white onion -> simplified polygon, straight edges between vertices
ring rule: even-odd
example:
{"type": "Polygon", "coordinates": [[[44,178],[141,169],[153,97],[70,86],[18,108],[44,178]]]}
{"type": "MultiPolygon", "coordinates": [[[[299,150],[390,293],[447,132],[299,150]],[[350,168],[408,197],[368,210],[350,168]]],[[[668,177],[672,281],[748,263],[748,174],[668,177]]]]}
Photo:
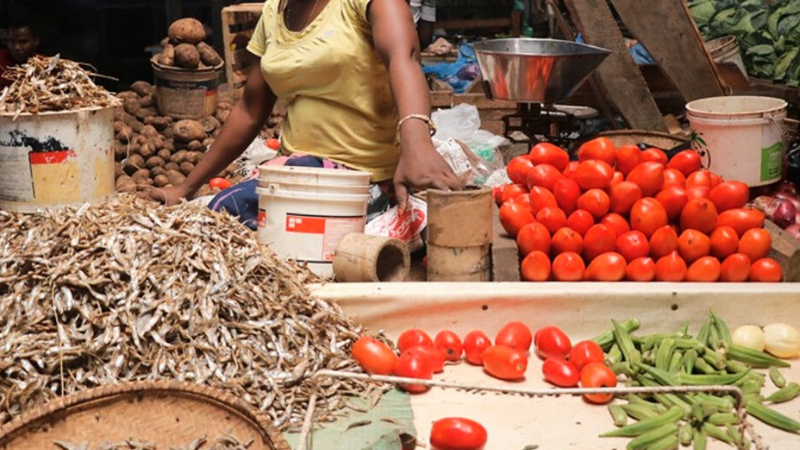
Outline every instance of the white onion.
{"type": "Polygon", "coordinates": [[[733,332],[731,337],[733,344],[759,351],[763,351],[765,347],[765,339],[764,332],[758,326],[752,325],[744,325],[739,327],[733,332]]]}
{"type": "Polygon", "coordinates": [[[781,358],[791,358],[800,354],[800,332],[794,327],[790,325],[781,323],[775,323],[764,327],[765,350],[775,356],[781,358]]]}

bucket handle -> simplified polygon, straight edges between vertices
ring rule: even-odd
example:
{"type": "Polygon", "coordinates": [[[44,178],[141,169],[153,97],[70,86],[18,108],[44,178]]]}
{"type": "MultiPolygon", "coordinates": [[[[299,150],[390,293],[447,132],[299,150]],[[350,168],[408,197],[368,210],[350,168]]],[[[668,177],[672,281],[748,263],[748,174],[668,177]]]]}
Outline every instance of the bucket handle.
{"type": "Polygon", "coordinates": [[[786,140],[790,138],[792,133],[788,130],[786,130],[783,124],[778,122],[778,121],[775,116],[770,114],[766,116],[771,122],[781,130],[781,135],[784,140],[786,140]]]}

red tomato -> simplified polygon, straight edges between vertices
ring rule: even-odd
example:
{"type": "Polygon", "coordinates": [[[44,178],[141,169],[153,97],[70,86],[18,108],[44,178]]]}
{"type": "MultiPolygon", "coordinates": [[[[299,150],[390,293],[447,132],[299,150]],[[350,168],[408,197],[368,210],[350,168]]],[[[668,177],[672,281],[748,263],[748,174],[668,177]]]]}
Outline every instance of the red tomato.
{"type": "Polygon", "coordinates": [[[631,230],[628,221],[624,217],[619,214],[613,213],[609,213],[602,217],[599,223],[604,224],[612,228],[617,236],[618,236],[631,230]]]}
{"type": "Polygon", "coordinates": [[[352,351],[352,356],[367,373],[375,375],[389,375],[393,373],[398,363],[398,357],[389,346],[369,336],[363,335],[353,344],[352,351]]]}
{"type": "Polygon", "coordinates": [[[524,377],[528,362],[527,357],[524,352],[509,347],[498,345],[493,345],[484,350],[482,357],[484,370],[492,376],[502,380],[517,380],[524,377]]]}
{"type": "Polygon", "coordinates": [[[601,224],[595,224],[585,233],[583,244],[583,255],[586,261],[590,262],[602,253],[611,252],[616,248],[616,234],[612,228],[607,225],[601,224]]]}
{"type": "Polygon", "coordinates": [[[450,330],[445,330],[438,332],[434,339],[434,346],[438,349],[445,351],[445,359],[449,361],[459,361],[463,352],[463,345],[459,336],[454,332],[450,330]]]}
{"type": "Polygon", "coordinates": [[[678,220],[683,209],[688,202],[689,198],[685,188],[678,186],[672,186],[665,188],[656,195],[655,199],[661,203],[667,213],[668,220],[678,220]]]}
{"type": "Polygon", "coordinates": [[[616,148],[613,142],[609,138],[603,137],[598,137],[582,144],[578,150],[578,159],[582,162],[588,160],[599,160],[604,162],[609,165],[614,165],[616,157],[616,148]]]}
{"type": "Polygon", "coordinates": [[[668,255],[672,252],[677,250],[678,235],[672,227],[668,226],[663,226],[654,232],[649,241],[651,251],[650,256],[656,260],[668,255]]]}
{"type": "MultiPolygon", "coordinates": [[[[594,362],[585,366],[580,373],[580,377],[581,387],[586,388],[615,387],[617,383],[616,373],[601,362],[594,362]]],[[[613,394],[585,394],[584,397],[588,402],[596,404],[605,404],[609,402],[613,399],[613,394]]]]}
{"type": "Polygon", "coordinates": [[[761,258],[761,259],[754,261],[750,267],[748,280],[755,282],[778,282],[782,281],[782,268],[776,261],[770,258],[761,258]]]}
{"type": "Polygon", "coordinates": [[[412,347],[423,346],[433,347],[433,341],[429,335],[425,331],[418,329],[407,329],[399,336],[396,344],[399,351],[402,352],[412,347]]]}
{"type": "Polygon", "coordinates": [[[623,181],[611,187],[609,196],[610,202],[610,208],[612,212],[623,215],[628,215],[634,203],[639,200],[642,196],[641,188],[635,183],[627,181],[623,181]]]}
{"type": "Polygon", "coordinates": [[[710,193],[710,189],[706,186],[696,186],[692,187],[687,187],[686,190],[687,196],[689,200],[697,198],[708,198],[710,193]]]}
{"type": "Polygon", "coordinates": [[[594,188],[586,191],[577,199],[577,208],[587,211],[593,215],[595,219],[598,219],[606,214],[610,207],[610,200],[608,195],[603,189],[594,188]]]}
{"type": "Polygon", "coordinates": [[[626,270],[626,262],[624,257],[618,253],[614,252],[606,252],[595,257],[589,264],[586,270],[585,277],[586,281],[620,281],[625,278],[626,270]]]}
{"type": "Polygon", "coordinates": [[[754,228],[763,228],[765,216],[764,213],[756,209],[750,208],[737,208],[724,211],[718,215],[717,222],[717,226],[730,226],[735,230],[738,236],[742,236],[747,230],[754,228]]]}
{"type": "Polygon", "coordinates": [[[538,143],[532,147],[528,155],[529,159],[536,165],[543,164],[548,164],[556,167],[559,171],[563,171],[569,163],[569,154],[564,150],[550,143],[543,142],[545,143],[538,143]]]}
{"type": "Polygon", "coordinates": [[[685,176],[681,172],[676,169],[668,168],[664,170],[664,182],[662,188],[662,190],[667,188],[673,186],[685,187],[685,176]]]}
{"type": "Polygon", "coordinates": [[[650,161],[646,161],[633,168],[626,178],[626,180],[637,184],[641,189],[643,197],[651,197],[655,195],[662,189],[664,181],[664,165],[657,162],[650,161]]]}
{"type": "Polygon", "coordinates": [[[496,336],[494,344],[507,347],[526,352],[529,350],[532,342],[532,334],[530,328],[522,322],[516,321],[512,321],[504,325],[499,331],[496,336]]]}
{"type": "Polygon", "coordinates": [[[513,203],[515,203],[523,206],[527,208],[530,208],[530,196],[528,193],[524,193],[512,198],[508,200],[508,202],[513,203]]]}
{"type": "Polygon", "coordinates": [[[549,326],[537,330],[534,336],[534,341],[537,353],[540,358],[544,359],[552,357],[561,358],[567,358],[572,347],[570,340],[566,334],[558,328],[553,326],[549,326]]]}
{"type": "Polygon", "coordinates": [[[668,162],[668,157],[664,151],[656,148],[648,148],[642,151],[642,158],[644,162],[656,162],[666,166],[668,162]]]}
{"type": "Polygon", "coordinates": [[[483,448],[487,441],[488,437],[486,429],[480,424],[470,419],[458,417],[451,417],[436,420],[432,426],[429,441],[433,450],[479,450],[483,448]]]}
{"type": "MultiPolygon", "coordinates": [[[[401,355],[397,364],[394,374],[399,377],[413,378],[431,380],[433,375],[433,367],[429,358],[421,353],[414,351],[407,351],[401,355]]],[[[426,385],[419,384],[401,383],[399,387],[410,393],[419,393],[426,392],[430,387],[426,385]]]]}
{"type": "Polygon", "coordinates": [[[506,168],[507,175],[512,182],[522,184],[526,184],[529,173],[534,169],[534,163],[526,156],[517,156],[510,160],[506,168]]]}
{"type": "Polygon", "coordinates": [[[526,225],[533,222],[534,218],[530,208],[528,208],[521,204],[506,202],[500,207],[499,216],[501,224],[506,232],[512,237],[516,237],[521,229],[526,225]]]}
{"type": "Polygon", "coordinates": [[[623,172],[615,171],[610,183],[610,187],[612,187],[624,181],[624,175],[621,173],[623,172]]]}
{"type": "Polygon", "coordinates": [[[725,258],[721,266],[720,281],[731,282],[743,282],[748,280],[751,263],[751,260],[746,255],[738,253],[734,253],[725,258]]]}
{"type": "Polygon", "coordinates": [[[557,207],[549,206],[543,208],[538,211],[535,217],[536,220],[547,228],[550,233],[554,233],[559,229],[567,225],[567,217],[564,211],[557,207]]]}
{"type": "Polygon", "coordinates": [[[557,200],[551,191],[540,186],[533,186],[530,191],[529,198],[531,209],[534,214],[544,207],[551,206],[558,207],[557,200]]]}
{"type": "Polygon", "coordinates": [[[749,187],[744,183],[737,181],[727,181],[721,183],[710,190],[708,197],[714,204],[719,212],[737,208],[743,208],[748,201],[750,193],[749,187]]]}
{"type": "Polygon", "coordinates": [[[503,189],[502,202],[506,202],[523,194],[528,194],[529,190],[526,185],[522,184],[508,184],[503,189]]]}
{"type": "Polygon", "coordinates": [[[403,353],[408,353],[410,352],[419,354],[428,360],[434,373],[440,373],[444,371],[444,366],[446,358],[446,354],[444,350],[430,346],[416,346],[408,349],[403,353]]]}
{"type": "Polygon", "coordinates": [[[585,264],[579,253],[575,252],[564,252],[558,254],[552,261],[552,270],[553,278],[558,281],[580,281],[584,279],[585,269],[585,264]]]}
{"type": "Polygon", "coordinates": [[[656,263],[656,280],[661,281],[671,281],[675,282],[684,280],[687,269],[686,263],[679,255],[677,251],[673,251],[667,255],[658,259],[656,263]]]}
{"type": "Polygon", "coordinates": [[[727,226],[722,226],[715,229],[710,236],[710,254],[720,259],[723,259],[736,252],[739,240],[735,230],[731,227],[727,226]]]}
{"type": "Polygon", "coordinates": [[[552,191],[555,184],[558,180],[564,178],[563,173],[553,166],[548,164],[537,164],[529,173],[527,179],[527,185],[530,189],[535,186],[540,186],[552,191]]]}
{"type": "Polygon", "coordinates": [[[491,345],[491,341],[487,335],[481,331],[473,330],[466,334],[462,344],[467,362],[474,365],[482,365],[482,352],[491,345]]]}
{"type": "Polygon", "coordinates": [[[578,198],[582,194],[579,185],[574,180],[566,178],[560,178],[555,184],[553,188],[553,193],[559,207],[567,214],[571,214],[576,208],[578,198]]]}
{"type": "Polygon", "coordinates": [[[567,226],[577,232],[582,236],[584,236],[591,226],[595,223],[592,215],[587,211],[578,209],[569,215],[567,222],[567,226]]]}
{"type": "Polygon", "coordinates": [[[627,262],[629,263],[635,259],[648,256],[650,253],[650,246],[647,237],[641,231],[635,230],[620,234],[617,238],[616,243],[616,251],[624,257],[627,262]]]}
{"type": "Polygon", "coordinates": [[[677,247],[679,255],[685,260],[687,264],[690,264],[702,257],[709,255],[710,251],[710,238],[701,232],[693,229],[685,229],[678,238],[678,245],[677,247]]]}
{"type": "Polygon", "coordinates": [[[525,225],[519,232],[516,239],[520,255],[525,256],[536,250],[546,253],[550,253],[551,241],[551,235],[549,230],[542,223],[535,222],[525,225]]]}
{"type": "Polygon", "coordinates": [[[769,231],[762,228],[753,228],[744,233],[739,240],[737,251],[746,255],[753,261],[766,257],[772,246],[772,237],[769,231]]]}
{"type": "Polygon", "coordinates": [[[686,176],[686,184],[687,188],[702,186],[706,187],[710,189],[713,187],[712,175],[710,171],[705,169],[701,169],[687,175],[686,176]]]}
{"type": "Polygon", "coordinates": [[[217,188],[221,190],[227,189],[231,187],[232,183],[228,180],[224,178],[218,177],[214,177],[209,182],[209,186],[212,188],[217,188]]]}
{"type": "Polygon", "coordinates": [[[583,239],[579,233],[568,227],[562,227],[554,233],[551,239],[551,255],[558,255],[565,252],[572,252],[580,254],[583,249],[583,239]]]}
{"type": "Polygon", "coordinates": [[[569,388],[577,386],[580,380],[580,373],[573,363],[559,357],[550,357],[545,360],[542,366],[542,370],[545,380],[559,387],[569,388]]]}
{"type": "Polygon", "coordinates": [[[605,355],[601,347],[595,342],[591,340],[585,340],[577,343],[573,346],[569,354],[569,360],[580,372],[587,364],[594,363],[604,363],[605,359],[605,355]]]}
{"type": "Polygon", "coordinates": [[[617,149],[616,158],[616,168],[626,176],[630,173],[631,170],[643,161],[642,150],[636,145],[628,144],[630,145],[623,145],[617,149]]]}
{"type": "Polygon", "coordinates": [[[593,188],[604,189],[608,187],[613,177],[614,171],[612,167],[604,161],[591,159],[580,162],[574,173],[574,179],[584,191],[593,188]]]}
{"type": "Polygon", "coordinates": [[[523,280],[528,281],[546,281],[550,278],[551,264],[550,259],[547,253],[537,250],[535,250],[526,255],[521,264],[521,275],[523,280]]]}
{"type": "Polygon", "coordinates": [[[717,224],[718,214],[715,206],[709,199],[690,199],[683,209],[680,216],[680,225],[682,229],[694,229],[706,234],[710,234],[716,228],[717,224]]]}
{"type": "Polygon", "coordinates": [[[579,165],[579,161],[570,161],[567,165],[563,171],[563,175],[564,174],[566,178],[575,180],[574,179],[574,175],[579,165]]]}
{"type": "Polygon", "coordinates": [[[272,150],[278,150],[280,147],[280,140],[275,138],[268,138],[265,143],[268,148],[272,150]]]}
{"type": "Polygon", "coordinates": [[[688,149],[674,155],[667,164],[667,168],[676,169],[682,173],[686,177],[690,176],[693,173],[701,169],[702,164],[700,155],[696,150],[688,149]]]}
{"type": "Polygon", "coordinates": [[[635,259],[628,264],[626,268],[626,280],[631,281],[644,282],[648,282],[655,279],[655,269],[656,271],[655,261],[649,257],[643,257],[635,259]]]}
{"type": "Polygon", "coordinates": [[[691,282],[715,282],[719,279],[721,272],[721,266],[720,262],[717,258],[709,256],[704,256],[693,262],[688,268],[685,276],[685,280],[691,282]]]}
{"type": "Polygon", "coordinates": [[[493,198],[495,202],[498,207],[503,203],[503,192],[504,188],[509,185],[500,185],[502,186],[497,186],[492,189],[492,192],[493,198]]]}
{"type": "Polygon", "coordinates": [[[631,229],[641,231],[649,238],[659,228],[667,225],[668,221],[667,213],[663,205],[655,199],[651,197],[646,197],[637,201],[631,209],[630,218],[631,229]]]}

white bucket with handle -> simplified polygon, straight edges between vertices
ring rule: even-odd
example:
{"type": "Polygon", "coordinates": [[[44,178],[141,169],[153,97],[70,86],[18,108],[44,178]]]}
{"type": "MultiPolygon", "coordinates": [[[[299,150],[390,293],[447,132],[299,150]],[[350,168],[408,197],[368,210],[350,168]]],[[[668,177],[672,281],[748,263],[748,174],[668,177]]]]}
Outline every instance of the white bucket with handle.
{"type": "Polygon", "coordinates": [[[783,123],[786,116],[787,102],[777,98],[752,96],[730,96],[708,98],[689,102],[686,107],[691,130],[696,134],[694,145],[697,150],[708,152],[709,169],[727,180],[739,180],[752,187],[774,183],[781,179],[785,149],[783,123]]]}

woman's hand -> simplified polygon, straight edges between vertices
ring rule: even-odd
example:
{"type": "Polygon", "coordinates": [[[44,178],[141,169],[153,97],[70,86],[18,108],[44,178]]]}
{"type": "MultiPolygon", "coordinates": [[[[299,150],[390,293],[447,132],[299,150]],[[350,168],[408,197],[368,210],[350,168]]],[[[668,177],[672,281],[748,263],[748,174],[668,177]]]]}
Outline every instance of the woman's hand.
{"type": "Polygon", "coordinates": [[[147,195],[147,198],[157,201],[167,206],[172,206],[178,204],[189,196],[189,193],[181,186],[170,186],[162,188],[152,188],[147,195]]]}

